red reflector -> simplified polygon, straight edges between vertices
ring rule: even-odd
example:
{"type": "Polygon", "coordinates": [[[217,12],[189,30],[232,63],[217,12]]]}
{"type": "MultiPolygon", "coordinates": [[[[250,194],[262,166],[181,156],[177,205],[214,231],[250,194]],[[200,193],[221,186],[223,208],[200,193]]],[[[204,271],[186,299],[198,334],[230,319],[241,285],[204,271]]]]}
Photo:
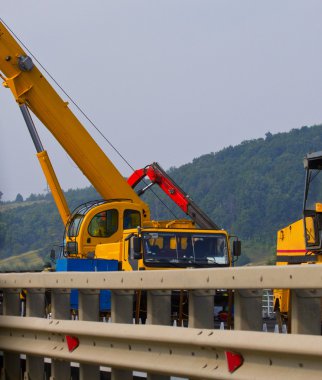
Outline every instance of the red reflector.
{"type": "Polygon", "coordinates": [[[225,352],[227,361],[228,367],[229,372],[232,373],[242,365],[244,360],[242,356],[243,355],[241,355],[237,353],[227,351],[225,352]]]}
{"type": "Polygon", "coordinates": [[[73,352],[79,345],[79,341],[77,337],[70,336],[66,336],[66,340],[69,352],[73,352]]]}

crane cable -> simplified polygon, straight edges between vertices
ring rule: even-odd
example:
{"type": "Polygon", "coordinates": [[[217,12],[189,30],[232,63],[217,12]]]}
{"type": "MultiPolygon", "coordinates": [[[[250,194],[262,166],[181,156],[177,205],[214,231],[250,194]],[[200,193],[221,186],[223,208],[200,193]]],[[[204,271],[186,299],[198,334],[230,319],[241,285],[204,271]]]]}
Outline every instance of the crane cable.
{"type": "MultiPolygon", "coordinates": [[[[6,27],[15,38],[24,48],[32,57],[57,86],[70,101],[92,126],[101,136],[134,173],[135,170],[134,168],[130,163],[112,143],[86,114],[67,92],[63,88],[40,62],[30,50],[13,31],[4,21],[0,16],[0,20],[6,27]]],[[[178,218],[166,203],[151,189],[151,191],[156,197],[168,210],[177,220],[178,218]]],[[[142,181],[147,185],[148,183],[143,179],[142,181]]]]}

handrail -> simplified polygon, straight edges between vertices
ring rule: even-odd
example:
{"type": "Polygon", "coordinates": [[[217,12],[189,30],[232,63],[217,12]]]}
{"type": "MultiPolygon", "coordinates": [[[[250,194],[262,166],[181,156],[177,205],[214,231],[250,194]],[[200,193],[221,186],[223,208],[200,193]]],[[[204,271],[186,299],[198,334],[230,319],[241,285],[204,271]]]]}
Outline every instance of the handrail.
{"type": "Polygon", "coordinates": [[[108,366],[112,368],[112,380],[132,379],[132,370],[148,372],[148,379],[170,379],[171,375],[193,378],[226,379],[247,379],[251,378],[272,379],[284,379],[292,368],[292,379],[319,379],[322,369],[321,305],[322,287],[322,269],[313,265],[303,266],[223,268],[162,271],[117,272],[14,273],[0,274],[0,289],[3,293],[3,305],[4,315],[0,317],[0,350],[4,350],[4,369],[8,379],[19,378],[18,371],[21,354],[26,354],[26,375],[35,380],[43,377],[44,357],[51,358],[52,379],[70,379],[70,361],[80,362],[80,379],[99,379],[99,366],[108,366]],[[273,288],[290,289],[291,299],[290,319],[292,334],[262,333],[262,292],[273,288]],[[232,289],[234,301],[234,331],[221,331],[214,328],[214,299],[217,289],[232,289]],[[171,327],[171,291],[184,290],[189,298],[188,328],[171,327]],[[133,325],[133,299],[138,290],[146,291],[147,301],[147,325],[133,325]],[[99,292],[103,288],[111,291],[111,323],[99,322],[99,292]],[[70,289],[79,289],[78,321],[70,321],[70,289]],[[27,289],[26,317],[20,317],[20,289],[27,289]],[[51,294],[51,319],[45,319],[45,292],[51,294]],[[76,343],[72,349],[67,345],[68,336],[76,343]]]}
{"type": "Polygon", "coordinates": [[[63,272],[19,273],[8,273],[0,274],[0,288],[36,288],[40,287],[55,288],[101,289],[105,288],[114,289],[203,289],[261,289],[276,288],[299,289],[311,289],[322,288],[321,275],[322,269],[314,265],[310,266],[295,265],[291,266],[266,266],[211,269],[196,269],[180,271],[180,276],[176,270],[141,271],[137,272],[63,272]]]}
{"type": "Polygon", "coordinates": [[[249,379],[254,377],[264,379],[281,378],[291,365],[298,368],[299,374],[294,371],[292,379],[300,378],[309,369],[309,380],[320,379],[322,367],[322,354],[321,337],[313,336],[278,335],[266,334],[264,339],[263,333],[241,331],[237,333],[233,331],[189,329],[176,328],[165,326],[100,323],[99,328],[96,322],[50,320],[35,318],[29,318],[22,325],[20,317],[0,317],[0,338],[3,343],[1,348],[11,351],[22,351],[29,355],[43,355],[44,351],[49,354],[52,358],[95,365],[98,361],[101,365],[154,373],[162,373],[167,375],[186,376],[205,379],[227,379],[231,378],[226,361],[226,352],[237,352],[243,357],[244,363],[240,369],[241,377],[236,373],[238,379],[249,379]],[[69,352],[65,335],[77,337],[79,346],[74,351],[69,352]],[[5,335],[5,331],[13,332],[8,339],[5,335]]]}

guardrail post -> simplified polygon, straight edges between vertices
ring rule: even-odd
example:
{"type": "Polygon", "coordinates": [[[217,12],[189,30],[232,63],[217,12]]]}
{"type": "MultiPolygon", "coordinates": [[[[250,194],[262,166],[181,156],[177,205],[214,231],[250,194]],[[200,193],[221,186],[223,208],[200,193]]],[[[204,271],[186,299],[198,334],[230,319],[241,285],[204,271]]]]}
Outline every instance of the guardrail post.
{"type": "Polygon", "coordinates": [[[147,292],[147,319],[149,324],[156,325],[171,325],[171,291],[161,291],[153,290],[147,292]]]}
{"type": "MultiPolygon", "coordinates": [[[[99,321],[99,290],[81,289],[83,290],[79,290],[79,297],[78,301],[79,305],[79,320],[86,321],[99,321]]],[[[80,369],[79,373],[80,377],[80,380],[85,380],[92,379],[90,380],[100,379],[100,372],[99,365],[95,365],[87,364],[80,363],[80,369]]]]}
{"type": "MultiPolygon", "coordinates": [[[[36,317],[45,318],[45,289],[43,288],[41,289],[27,289],[26,304],[26,317],[36,317]]],[[[39,357],[30,355],[26,355],[26,371],[24,375],[24,380],[43,380],[44,376],[44,357],[39,357]]]]}
{"type": "MultiPolygon", "coordinates": [[[[53,319],[57,319],[70,320],[70,290],[62,289],[53,289],[51,295],[51,314],[53,319]]],[[[68,362],[55,359],[52,359],[51,370],[51,375],[50,380],[70,380],[70,363],[68,362]]]]}
{"type": "Polygon", "coordinates": [[[245,330],[262,331],[262,290],[235,290],[234,297],[234,330],[245,330]]]}
{"type": "MultiPolygon", "coordinates": [[[[171,291],[161,291],[153,290],[147,292],[147,319],[149,324],[154,325],[171,325],[171,291]]],[[[147,380],[169,380],[171,376],[148,373],[147,376],[147,380]]]]}
{"type": "MultiPolygon", "coordinates": [[[[3,367],[1,375],[1,379],[7,380],[11,380],[20,379],[21,375],[20,371],[20,355],[15,353],[5,352],[3,354],[3,367]]],[[[18,316],[20,315],[20,289],[4,289],[3,294],[3,315],[18,316]]]]}
{"type": "Polygon", "coordinates": [[[189,291],[189,328],[195,328],[214,329],[214,299],[215,291],[205,291],[195,290],[193,291],[189,291]]]}
{"type": "MultiPolygon", "coordinates": [[[[111,307],[112,305],[111,315],[112,323],[132,323],[133,319],[133,297],[134,291],[120,291],[116,290],[111,292],[112,297],[111,300],[111,307]]],[[[132,371],[113,368],[112,367],[111,380],[132,380],[133,376],[132,371]]]]}
{"type": "Polygon", "coordinates": [[[321,304],[322,290],[311,289],[313,290],[291,290],[291,332],[295,334],[321,335],[321,304]]]}

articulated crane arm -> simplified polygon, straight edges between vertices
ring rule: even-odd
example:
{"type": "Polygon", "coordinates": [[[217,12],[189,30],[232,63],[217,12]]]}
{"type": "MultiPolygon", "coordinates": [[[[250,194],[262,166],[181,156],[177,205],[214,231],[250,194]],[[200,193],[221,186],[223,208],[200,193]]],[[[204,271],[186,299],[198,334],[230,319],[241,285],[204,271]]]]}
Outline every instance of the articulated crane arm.
{"type": "Polygon", "coordinates": [[[159,164],[155,162],[145,167],[145,168],[136,170],[128,179],[128,183],[133,188],[145,177],[147,177],[152,181],[147,187],[141,190],[140,195],[154,184],[158,184],[161,189],[201,228],[204,229],[212,229],[217,230],[221,229],[218,225],[209,218],[184,191],[175,182],[164,170],[159,164]]]}
{"type": "MultiPolygon", "coordinates": [[[[2,22],[0,22],[0,72],[4,82],[4,86],[10,88],[26,119],[27,107],[32,111],[53,135],[94,187],[104,199],[128,199],[141,204],[147,215],[149,214],[148,206],[144,203],[126,181],[69,108],[68,103],[64,102],[33,63],[31,59],[12,36],[2,22]]],[[[42,146],[36,146],[38,153],[42,151],[42,146]]],[[[66,221],[67,214],[62,219],[66,221]]],[[[68,214],[68,207],[64,212],[68,214]]],[[[33,140],[38,137],[33,136],[33,140]]]]}

